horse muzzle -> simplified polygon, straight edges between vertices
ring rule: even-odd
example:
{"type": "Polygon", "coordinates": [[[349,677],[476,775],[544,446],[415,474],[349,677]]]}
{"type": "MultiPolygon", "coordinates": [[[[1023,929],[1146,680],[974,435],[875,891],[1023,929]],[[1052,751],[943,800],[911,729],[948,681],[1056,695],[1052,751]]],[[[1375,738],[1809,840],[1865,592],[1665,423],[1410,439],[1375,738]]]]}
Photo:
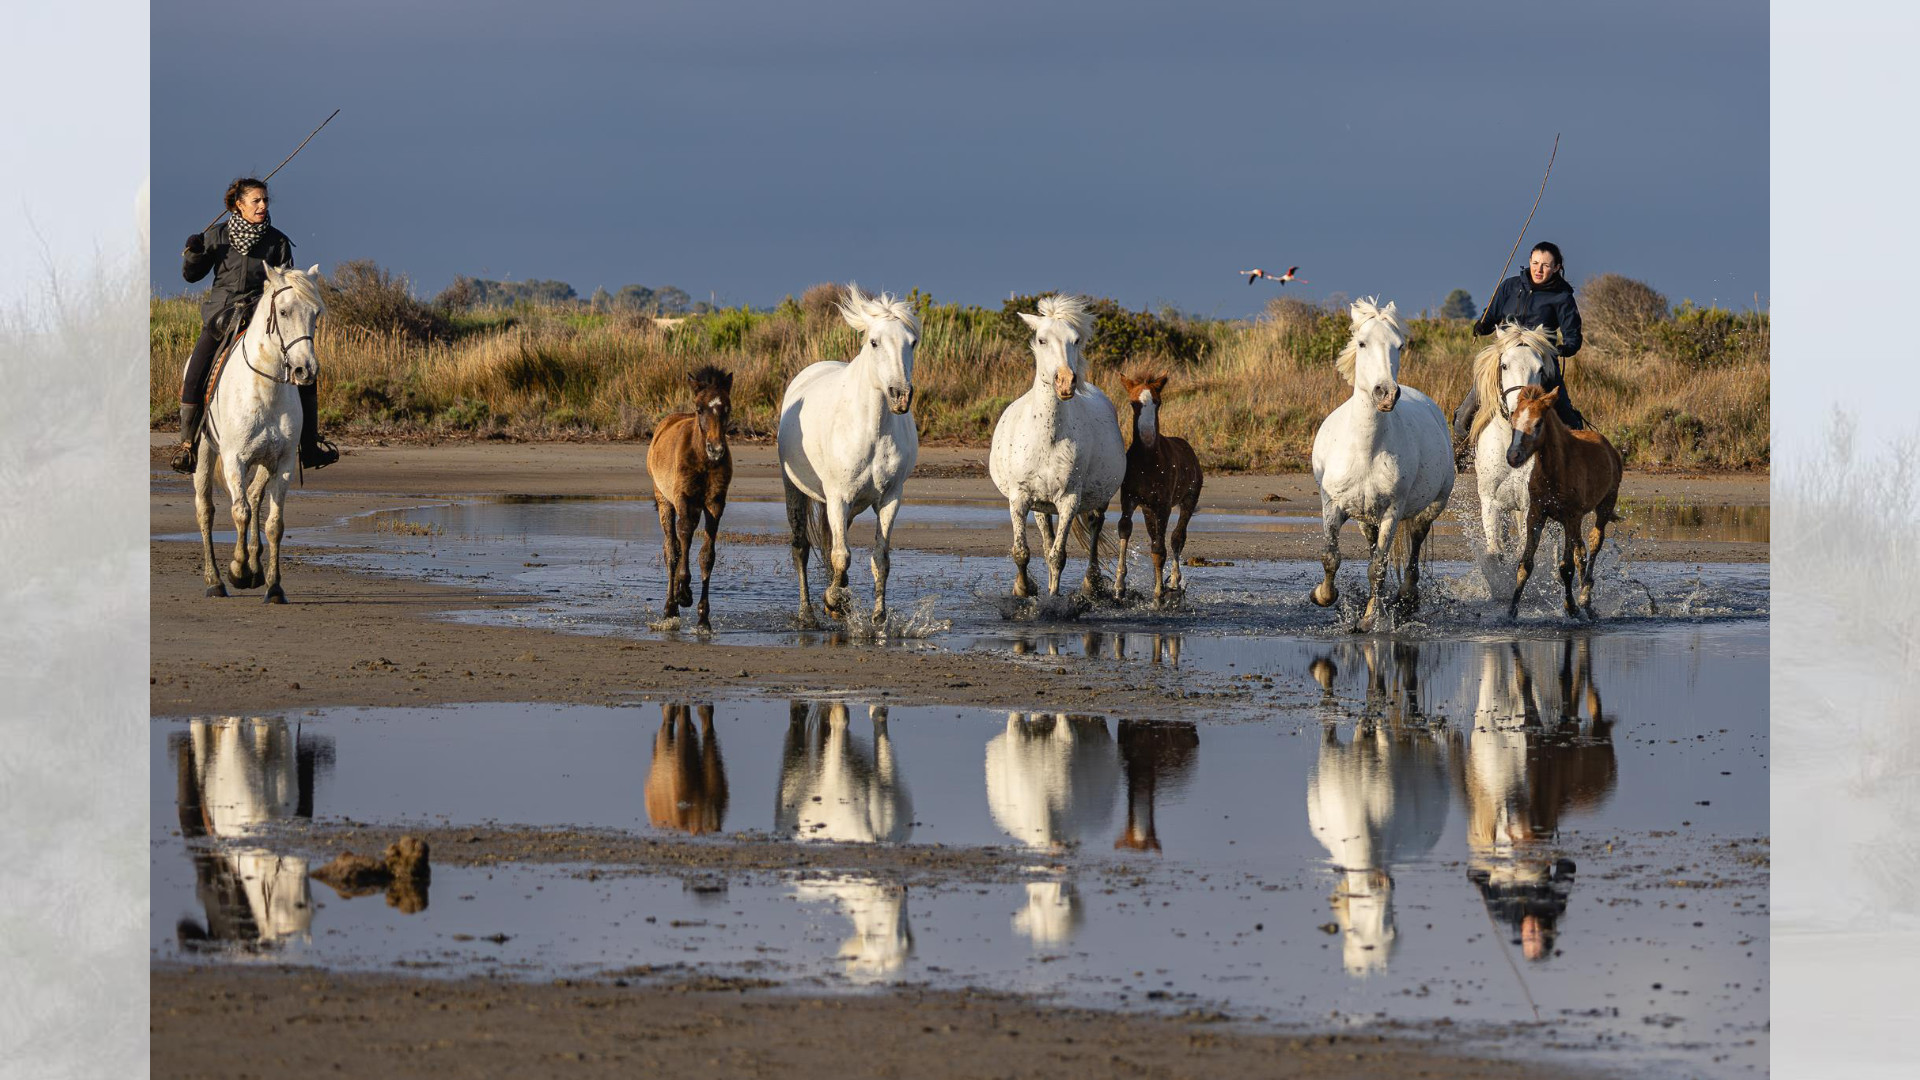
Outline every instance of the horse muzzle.
{"type": "Polygon", "coordinates": [[[888,394],[890,412],[897,415],[905,414],[910,411],[915,394],[915,387],[910,385],[903,391],[889,389],[888,394]]]}
{"type": "Polygon", "coordinates": [[[1059,370],[1054,381],[1054,385],[1057,396],[1063,401],[1070,400],[1077,390],[1078,378],[1077,374],[1070,369],[1064,367],[1059,370]]]}
{"type": "Polygon", "coordinates": [[[1374,387],[1371,395],[1374,406],[1379,412],[1391,412],[1395,407],[1400,396],[1400,389],[1396,382],[1395,384],[1374,387]]]}
{"type": "Polygon", "coordinates": [[[727,446],[723,443],[705,443],[705,454],[709,464],[717,464],[727,456],[727,446]]]}
{"type": "Polygon", "coordinates": [[[1520,434],[1516,432],[1506,452],[1506,459],[1510,468],[1519,469],[1532,457],[1535,450],[1535,440],[1533,436],[1520,434]]]}

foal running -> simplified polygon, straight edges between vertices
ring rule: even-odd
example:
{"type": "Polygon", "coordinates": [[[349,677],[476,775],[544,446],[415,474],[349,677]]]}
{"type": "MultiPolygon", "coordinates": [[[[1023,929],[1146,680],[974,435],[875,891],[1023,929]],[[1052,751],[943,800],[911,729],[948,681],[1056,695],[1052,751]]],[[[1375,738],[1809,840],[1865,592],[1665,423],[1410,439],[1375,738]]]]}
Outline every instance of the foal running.
{"type": "Polygon", "coordinates": [[[1553,410],[1560,391],[1544,392],[1536,385],[1520,386],[1511,421],[1513,436],[1507,454],[1508,465],[1517,470],[1532,459],[1537,462],[1528,481],[1527,533],[1508,616],[1516,618],[1521,594],[1530,576],[1537,546],[1545,520],[1552,519],[1562,524],[1563,536],[1558,572],[1565,590],[1565,613],[1577,617],[1583,608],[1587,618],[1596,618],[1592,607],[1593,571],[1608,522],[1618,520],[1614,512],[1622,475],[1622,455],[1595,429],[1570,430],[1553,410]],[[1572,583],[1576,560],[1579,566],[1582,585],[1577,608],[1572,583]],[[1587,513],[1594,513],[1594,524],[1581,543],[1581,525],[1587,513]]]}
{"type": "Polygon", "coordinates": [[[695,527],[704,520],[706,543],[702,552],[702,586],[698,609],[698,627],[709,630],[709,588],[719,524],[733,470],[727,438],[732,374],[709,364],[688,376],[693,386],[695,412],[667,415],[656,427],[647,456],[662,533],[667,575],[666,618],[676,618],[682,606],[692,606],[690,557],[695,527]]]}
{"type": "Polygon", "coordinates": [[[1202,472],[1196,455],[1187,440],[1158,434],[1157,411],[1168,377],[1155,373],[1137,379],[1121,376],[1133,414],[1133,438],[1126,457],[1126,469],[1121,487],[1118,529],[1119,545],[1114,598],[1125,599],[1127,559],[1134,507],[1140,506],[1149,536],[1155,576],[1154,601],[1162,602],[1165,589],[1179,590],[1182,586],[1181,561],[1189,523],[1202,489],[1202,472]],[[1162,574],[1168,547],[1167,528],[1175,505],[1181,510],[1181,519],[1171,535],[1173,566],[1169,574],[1162,574]]]}

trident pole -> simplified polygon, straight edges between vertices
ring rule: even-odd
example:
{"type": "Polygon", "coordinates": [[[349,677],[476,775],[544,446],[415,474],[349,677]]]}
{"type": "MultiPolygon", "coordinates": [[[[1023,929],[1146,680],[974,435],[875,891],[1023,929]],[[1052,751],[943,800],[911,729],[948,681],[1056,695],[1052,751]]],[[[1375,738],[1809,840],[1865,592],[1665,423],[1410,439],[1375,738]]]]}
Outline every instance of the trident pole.
{"type": "Polygon", "coordinates": [[[1499,287],[1506,277],[1512,261],[1542,198],[1557,150],[1560,134],[1556,133],[1549,159],[1536,199],[1518,236],[1492,292],[1489,297],[1480,317],[1484,321],[1498,292],[1499,287]]]}
{"type": "MultiPolygon", "coordinates": [[[[333,112],[314,129],[285,159],[263,178],[263,182],[270,179],[295,156],[339,113],[340,109],[336,108],[333,112]]],[[[231,211],[223,209],[201,232],[220,222],[231,211]]]]}

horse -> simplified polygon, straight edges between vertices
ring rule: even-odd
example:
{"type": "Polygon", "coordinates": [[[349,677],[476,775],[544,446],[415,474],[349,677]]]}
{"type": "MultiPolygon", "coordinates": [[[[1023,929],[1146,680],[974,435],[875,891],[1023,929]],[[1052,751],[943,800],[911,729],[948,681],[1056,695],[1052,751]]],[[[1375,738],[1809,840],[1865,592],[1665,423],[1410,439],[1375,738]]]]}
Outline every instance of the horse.
{"type": "Polygon", "coordinates": [[[317,377],[318,363],[313,344],[315,326],[324,309],[318,287],[319,265],[304,271],[267,266],[264,298],[256,305],[247,328],[212,389],[194,479],[196,516],[202,540],[205,596],[222,598],[228,594],[217,567],[212,538],[213,488],[216,467],[227,488],[237,538],[228,574],[235,588],[250,589],[265,584],[265,603],[285,604],[280,562],[285,496],[296,468],[302,415],[297,387],[311,384],[317,377]],[[263,532],[266,550],[264,566],[261,552],[263,532]]]}
{"type": "Polygon", "coordinates": [[[790,701],[790,721],[783,749],[774,832],[795,840],[861,843],[902,843],[911,838],[914,822],[911,797],[893,751],[889,735],[887,706],[869,707],[873,734],[870,752],[852,737],[848,705],[838,702],[809,704],[790,701]]]}
{"type": "Polygon", "coordinates": [[[1171,792],[1178,791],[1191,771],[1199,742],[1197,727],[1189,722],[1121,719],[1118,723],[1117,745],[1125,767],[1127,800],[1126,825],[1114,844],[1115,849],[1158,852],[1162,850],[1155,823],[1155,803],[1162,784],[1171,792]]]}
{"type": "Polygon", "coordinates": [[[1182,589],[1181,559],[1190,520],[1202,489],[1203,477],[1196,453],[1185,439],[1158,433],[1157,408],[1163,397],[1167,376],[1155,373],[1135,379],[1122,375],[1133,417],[1133,440],[1127,451],[1117,527],[1120,550],[1116,568],[1115,599],[1125,598],[1127,559],[1135,505],[1141,508],[1149,538],[1155,575],[1154,600],[1161,603],[1165,589],[1182,589]],[[1172,567],[1163,584],[1163,565],[1168,548],[1168,526],[1173,508],[1178,506],[1182,518],[1171,532],[1172,567]]]}
{"type": "Polygon", "coordinates": [[[677,618],[681,606],[692,606],[690,558],[695,527],[704,523],[706,542],[701,555],[702,586],[698,608],[698,628],[710,631],[709,589],[719,525],[733,471],[727,438],[732,374],[709,364],[687,375],[694,392],[694,412],[671,414],[660,421],[650,442],[647,459],[662,535],[667,576],[666,619],[677,618]]]}
{"type": "Polygon", "coordinates": [[[1561,391],[1544,392],[1529,385],[1518,390],[1512,421],[1513,433],[1505,459],[1516,470],[1531,461],[1537,462],[1529,478],[1526,539],[1509,608],[1508,619],[1516,618],[1522,592],[1530,576],[1541,531],[1548,517],[1560,523],[1563,533],[1558,572],[1565,594],[1565,613],[1596,618],[1592,608],[1593,571],[1608,523],[1619,519],[1614,512],[1623,470],[1623,457],[1604,435],[1594,429],[1570,430],[1553,410],[1561,391]],[[1577,608],[1572,583],[1576,561],[1580,569],[1581,589],[1577,608]],[[1588,513],[1594,514],[1594,526],[1581,541],[1581,524],[1588,513]]]}
{"type": "Polygon", "coordinates": [[[1049,574],[1048,595],[1057,595],[1065,562],[1068,531],[1082,531],[1090,552],[1083,590],[1089,597],[1097,591],[1100,573],[1098,546],[1106,508],[1121,485],[1126,469],[1126,452],[1113,403],[1088,378],[1082,349],[1092,330],[1092,315],[1083,296],[1050,296],[1039,300],[1038,314],[1018,313],[1035,332],[1030,345],[1036,365],[1031,389],[1004,409],[992,436],[989,463],[990,477],[1008,501],[1013,533],[1012,559],[1017,570],[1012,593],[1020,598],[1034,595],[1036,589],[1027,574],[1026,520],[1029,512],[1037,513],[1049,574]]]}
{"type": "Polygon", "coordinates": [[[1369,297],[1351,304],[1352,336],[1335,360],[1338,373],[1352,384],[1353,394],[1327,417],[1316,432],[1311,455],[1312,469],[1320,489],[1327,546],[1323,556],[1324,580],[1310,593],[1313,603],[1328,608],[1338,599],[1335,576],[1341,561],[1338,539],[1341,527],[1350,516],[1362,524],[1371,548],[1368,601],[1357,628],[1366,633],[1374,624],[1396,533],[1404,525],[1408,535],[1408,556],[1401,592],[1395,603],[1405,614],[1417,609],[1418,558],[1431,526],[1449,501],[1455,477],[1450,427],[1440,408],[1421,391],[1398,384],[1401,353],[1410,335],[1393,302],[1381,308],[1369,297]]]}
{"type": "Polygon", "coordinates": [[[696,835],[719,831],[723,826],[729,799],[724,765],[713,724],[713,705],[698,704],[699,729],[695,730],[688,705],[662,703],[662,723],[656,735],[644,796],[649,822],[657,828],[673,829],[696,835]]]}
{"type": "Polygon", "coordinates": [[[851,600],[847,575],[850,558],[846,537],[852,518],[870,507],[876,512],[876,541],[870,558],[875,585],[873,623],[884,624],[891,530],[903,498],[906,481],[917,461],[918,433],[911,410],[913,359],[920,328],[908,304],[885,293],[870,298],[851,283],[838,312],[861,336],[861,349],[849,362],[823,361],[805,368],[790,381],[783,398],[777,438],[794,565],[799,579],[801,623],[814,625],[806,562],[821,518],[830,536],[830,581],[823,600],[829,617],[844,618],[851,600]]]}
{"type": "Polygon", "coordinates": [[[1511,398],[1523,385],[1543,385],[1555,356],[1555,346],[1545,332],[1508,322],[1496,329],[1493,341],[1474,357],[1473,372],[1478,406],[1470,427],[1469,443],[1475,447],[1475,472],[1481,505],[1485,550],[1489,559],[1498,560],[1504,555],[1509,524],[1522,525],[1527,509],[1527,489],[1533,466],[1530,462],[1516,469],[1508,465],[1505,455],[1511,441],[1511,398]]]}

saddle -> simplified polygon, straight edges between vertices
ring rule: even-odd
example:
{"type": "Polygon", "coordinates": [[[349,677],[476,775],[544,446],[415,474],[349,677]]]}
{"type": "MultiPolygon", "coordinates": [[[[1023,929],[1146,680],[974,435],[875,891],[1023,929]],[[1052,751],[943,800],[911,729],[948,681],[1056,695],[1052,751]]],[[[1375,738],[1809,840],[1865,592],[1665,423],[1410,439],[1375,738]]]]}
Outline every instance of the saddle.
{"type": "Polygon", "coordinates": [[[206,381],[201,403],[205,407],[209,407],[227,362],[237,349],[250,323],[253,310],[258,298],[236,304],[221,315],[225,321],[222,331],[222,340],[217,350],[211,371],[206,381]]]}

